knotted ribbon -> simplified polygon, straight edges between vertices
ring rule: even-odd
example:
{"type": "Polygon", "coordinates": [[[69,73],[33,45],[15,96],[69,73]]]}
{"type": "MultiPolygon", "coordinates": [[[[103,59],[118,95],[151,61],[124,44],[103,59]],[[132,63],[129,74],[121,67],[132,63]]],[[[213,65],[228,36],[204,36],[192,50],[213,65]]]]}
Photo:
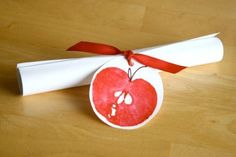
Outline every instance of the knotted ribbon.
{"type": "Polygon", "coordinates": [[[140,63],[149,67],[172,73],[177,73],[187,67],[183,66],[182,66],[172,63],[159,59],[147,55],[141,54],[136,54],[134,53],[130,50],[122,51],[119,49],[113,46],[99,43],[88,42],[86,41],[82,41],[74,45],[67,49],[67,51],[80,51],[98,54],[107,55],[115,55],[120,54],[124,56],[127,60],[130,66],[134,65],[133,64],[131,61],[131,59],[133,59],[140,63]]]}

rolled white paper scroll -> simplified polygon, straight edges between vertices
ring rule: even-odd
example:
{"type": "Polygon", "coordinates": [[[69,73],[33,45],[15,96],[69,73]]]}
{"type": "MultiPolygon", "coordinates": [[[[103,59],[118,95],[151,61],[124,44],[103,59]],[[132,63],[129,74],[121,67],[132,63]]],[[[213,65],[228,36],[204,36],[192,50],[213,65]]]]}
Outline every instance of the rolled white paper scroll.
{"type": "MultiPolygon", "coordinates": [[[[17,73],[20,90],[23,96],[46,92],[79,86],[89,84],[91,80],[93,75],[96,71],[99,68],[107,62],[112,59],[121,55],[117,55],[115,56],[103,56],[91,57],[75,59],[68,59],[54,60],[33,62],[21,63],[17,64],[17,73]]],[[[172,44],[147,48],[143,49],[133,50],[134,53],[140,53],[183,66],[190,67],[198,65],[206,64],[220,61],[223,57],[223,45],[219,38],[216,37],[217,33],[205,36],[172,44]]]]}

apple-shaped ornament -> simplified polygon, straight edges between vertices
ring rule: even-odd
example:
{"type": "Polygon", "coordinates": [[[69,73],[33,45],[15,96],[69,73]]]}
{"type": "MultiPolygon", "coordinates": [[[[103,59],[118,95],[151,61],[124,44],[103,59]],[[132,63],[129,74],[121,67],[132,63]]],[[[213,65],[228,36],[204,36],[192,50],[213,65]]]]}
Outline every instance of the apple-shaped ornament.
{"type": "Polygon", "coordinates": [[[96,115],[105,123],[112,127],[123,129],[135,129],[144,125],[152,119],[158,112],[161,106],[163,99],[163,86],[161,78],[158,71],[161,70],[173,73],[177,73],[186,67],[178,65],[153,57],[139,53],[135,53],[130,50],[122,51],[113,46],[98,43],[86,42],[82,41],[68,49],[70,51],[81,51],[99,54],[112,55],[117,55],[98,69],[93,76],[90,86],[89,96],[92,107],[96,115]]]}
{"type": "Polygon", "coordinates": [[[154,117],[158,112],[161,106],[163,99],[163,86],[161,78],[159,74],[158,70],[151,68],[134,61],[133,62],[132,66],[130,66],[125,58],[123,56],[111,60],[105,64],[95,73],[91,82],[89,95],[91,104],[94,111],[97,116],[104,122],[110,126],[117,128],[126,129],[133,129],[138,128],[144,125],[154,117]]]}

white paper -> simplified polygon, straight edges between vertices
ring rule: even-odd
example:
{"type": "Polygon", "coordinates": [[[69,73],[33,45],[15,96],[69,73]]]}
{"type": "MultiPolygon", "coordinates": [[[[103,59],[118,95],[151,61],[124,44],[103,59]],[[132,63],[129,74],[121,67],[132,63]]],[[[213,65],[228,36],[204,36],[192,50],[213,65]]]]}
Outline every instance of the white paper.
{"type": "Polygon", "coordinates": [[[75,59],[64,59],[60,60],[42,61],[25,63],[21,63],[17,65],[18,80],[21,93],[24,95],[30,95],[34,94],[62,89],[89,84],[92,77],[96,70],[114,56],[97,56],[99,57],[94,57],[75,59]]]}
{"type": "MultiPolygon", "coordinates": [[[[29,95],[73,87],[78,86],[89,84],[91,80],[93,75],[97,69],[110,60],[121,56],[119,55],[115,56],[104,56],[92,57],[76,59],[66,59],[46,61],[33,62],[25,63],[21,63],[17,65],[19,87],[23,95],[29,95]]],[[[188,67],[220,61],[223,57],[223,46],[221,40],[214,36],[218,34],[213,34],[189,40],[167,45],[157,46],[149,48],[134,50],[134,53],[139,53],[147,55],[161,59],[169,62],[188,67]]]]}
{"type": "Polygon", "coordinates": [[[214,36],[217,34],[212,34],[214,35],[210,35],[189,40],[172,44],[159,47],[151,49],[152,50],[134,50],[135,52],[151,56],[160,59],[173,63],[183,66],[189,67],[210,63],[217,62],[223,59],[223,45],[220,39],[214,36]]]}

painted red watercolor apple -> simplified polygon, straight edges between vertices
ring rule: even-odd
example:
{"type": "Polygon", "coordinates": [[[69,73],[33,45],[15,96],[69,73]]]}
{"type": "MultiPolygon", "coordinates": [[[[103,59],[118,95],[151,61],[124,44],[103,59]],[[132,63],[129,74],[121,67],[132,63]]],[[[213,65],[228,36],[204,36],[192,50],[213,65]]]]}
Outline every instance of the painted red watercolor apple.
{"type": "Polygon", "coordinates": [[[91,92],[92,96],[92,105],[95,112],[103,121],[107,121],[114,126],[127,127],[137,126],[145,121],[153,114],[155,110],[157,105],[158,97],[157,93],[154,87],[148,81],[141,78],[134,78],[135,74],[142,70],[146,66],[142,66],[136,70],[133,74],[130,68],[127,69],[127,72],[117,67],[108,67],[101,70],[93,79],[91,92]]]}

